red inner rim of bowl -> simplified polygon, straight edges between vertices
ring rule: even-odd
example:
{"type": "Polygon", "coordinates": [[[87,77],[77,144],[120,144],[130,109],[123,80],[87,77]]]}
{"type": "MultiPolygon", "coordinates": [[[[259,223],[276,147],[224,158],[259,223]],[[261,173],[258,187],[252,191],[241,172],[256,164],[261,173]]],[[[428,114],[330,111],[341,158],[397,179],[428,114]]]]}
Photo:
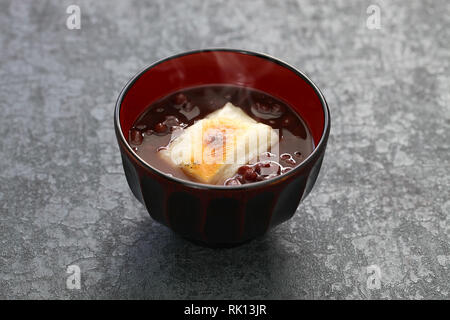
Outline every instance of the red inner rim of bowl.
{"type": "Polygon", "coordinates": [[[227,84],[244,86],[260,90],[286,102],[304,119],[312,134],[315,145],[319,142],[323,134],[325,117],[321,101],[313,87],[295,71],[268,58],[239,52],[227,51],[206,51],[189,54],[166,60],[147,70],[133,83],[126,93],[121,105],[119,117],[123,135],[128,139],[128,133],[134,122],[149,105],[175,91],[196,86],[214,84],[227,84]]]}

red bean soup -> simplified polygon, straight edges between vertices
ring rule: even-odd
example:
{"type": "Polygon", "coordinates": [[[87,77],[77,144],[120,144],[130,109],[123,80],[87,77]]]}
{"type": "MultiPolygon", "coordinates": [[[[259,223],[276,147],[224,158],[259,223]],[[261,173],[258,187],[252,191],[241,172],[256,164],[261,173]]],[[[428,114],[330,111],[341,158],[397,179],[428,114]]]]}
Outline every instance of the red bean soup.
{"type": "Polygon", "coordinates": [[[274,129],[278,130],[278,144],[276,150],[270,148],[255,161],[241,165],[233,174],[219,183],[225,185],[241,185],[269,179],[283,174],[299,164],[311,154],[314,148],[314,142],[309,129],[304,120],[286,103],[264,92],[247,87],[219,84],[221,85],[203,85],[185,89],[172,93],[148,106],[131,127],[128,140],[133,150],[146,162],[153,167],[169,175],[183,179],[198,182],[195,178],[187,174],[178,166],[173,166],[157,154],[166,149],[169,143],[197,121],[203,119],[209,114],[221,108],[230,101],[234,106],[241,108],[249,117],[274,129]]]}

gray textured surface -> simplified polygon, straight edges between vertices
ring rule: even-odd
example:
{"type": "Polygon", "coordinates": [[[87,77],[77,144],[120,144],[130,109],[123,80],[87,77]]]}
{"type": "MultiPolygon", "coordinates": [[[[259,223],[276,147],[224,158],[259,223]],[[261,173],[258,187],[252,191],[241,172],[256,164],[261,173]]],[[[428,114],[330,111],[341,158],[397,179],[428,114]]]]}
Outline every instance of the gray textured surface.
{"type": "Polygon", "coordinates": [[[0,259],[0,298],[424,298],[450,298],[450,155],[450,3],[446,1],[257,1],[134,1],[28,1],[0,1],[0,259]],[[115,99],[127,80],[143,67],[160,58],[189,49],[220,46],[262,51],[278,57],[304,70],[322,89],[330,105],[332,117],[332,130],[320,180],[293,219],[273,230],[264,237],[235,249],[209,250],[186,242],[150,219],[143,206],[133,198],[126,183],[113,130],[112,116],[115,99]],[[81,30],[68,30],[65,25],[67,4],[79,4],[82,12],[81,30]],[[82,290],[67,290],[66,285],[66,266],[79,264],[82,274],[82,290]],[[366,9],[371,2],[381,4],[381,30],[366,29],[366,9]],[[375,264],[381,269],[381,289],[367,288],[367,268],[375,264]]]}

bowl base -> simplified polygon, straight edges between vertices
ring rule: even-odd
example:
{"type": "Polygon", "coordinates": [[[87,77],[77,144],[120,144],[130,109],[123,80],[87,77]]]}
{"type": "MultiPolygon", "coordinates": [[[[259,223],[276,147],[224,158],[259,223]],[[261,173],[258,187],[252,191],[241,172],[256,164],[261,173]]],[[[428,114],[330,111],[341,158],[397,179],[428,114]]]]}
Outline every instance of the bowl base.
{"type": "Polygon", "coordinates": [[[254,239],[247,239],[240,242],[230,243],[209,243],[204,241],[198,240],[183,236],[180,237],[196,245],[207,248],[216,249],[228,249],[237,247],[248,243],[252,241],[254,239]]]}

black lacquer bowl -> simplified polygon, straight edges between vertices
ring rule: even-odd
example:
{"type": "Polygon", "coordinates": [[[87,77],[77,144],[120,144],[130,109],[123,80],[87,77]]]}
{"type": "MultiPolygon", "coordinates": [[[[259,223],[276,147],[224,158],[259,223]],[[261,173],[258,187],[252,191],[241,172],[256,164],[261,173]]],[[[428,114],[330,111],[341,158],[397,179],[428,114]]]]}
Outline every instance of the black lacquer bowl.
{"type": "Polygon", "coordinates": [[[308,195],[316,181],[323,160],[330,129],[330,117],[327,104],[322,94],[315,84],[301,72],[285,63],[267,55],[240,50],[220,49],[211,49],[184,53],[168,58],[153,64],[135,76],[125,87],[120,94],[115,107],[114,124],[127,181],[135,197],[145,205],[151,217],[192,241],[210,246],[233,246],[264,234],[268,229],[281,223],[292,217],[301,201],[308,195]],[[280,176],[269,180],[237,186],[208,185],[180,179],[167,175],[143,161],[132,149],[127,141],[128,133],[135,120],[151,103],[175,91],[185,88],[210,84],[228,84],[246,86],[262,91],[285,101],[301,116],[310,129],[316,148],[300,165],[280,176]]]}

